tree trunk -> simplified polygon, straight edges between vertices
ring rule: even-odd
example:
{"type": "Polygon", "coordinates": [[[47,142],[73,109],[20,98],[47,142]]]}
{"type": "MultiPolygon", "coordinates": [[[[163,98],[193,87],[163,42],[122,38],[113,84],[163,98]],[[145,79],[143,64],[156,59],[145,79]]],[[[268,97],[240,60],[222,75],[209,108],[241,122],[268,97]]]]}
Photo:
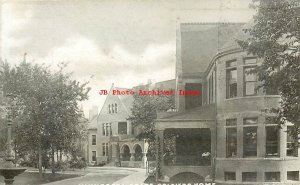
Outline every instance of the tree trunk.
{"type": "Polygon", "coordinates": [[[43,177],[42,164],[42,150],[41,141],[39,141],[39,145],[38,148],[39,146],[38,150],[39,162],[38,160],[39,164],[38,166],[39,170],[39,177],[42,178],[43,177]]]}
{"type": "Polygon", "coordinates": [[[52,145],[51,150],[51,163],[52,173],[54,176],[55,172],[55,167],[54,154],[54,149],[52,145]]]}

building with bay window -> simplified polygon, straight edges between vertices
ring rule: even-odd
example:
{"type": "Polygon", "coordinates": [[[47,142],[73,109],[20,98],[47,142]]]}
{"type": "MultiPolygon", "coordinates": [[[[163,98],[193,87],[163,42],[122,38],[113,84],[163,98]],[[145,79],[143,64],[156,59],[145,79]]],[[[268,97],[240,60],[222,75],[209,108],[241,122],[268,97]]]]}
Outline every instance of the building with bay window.
{"type": "Polygon", "coordinates": [[[177,31],[176,90],[185,89],[196,89],[202,91],[201,97],[183,96],[176,95],[176,102],[177,112],[160,113],[156,123],[157,139],[158,143],[157,148],[157,179],[166,181],[178,182],[186,177],[198,177],[198,181],[215,182],[219,184],[299,184],[300,159],[297,144],[298,140],[289,136],[288,131],[293,124],[287,123],[280,127],[271,121],[274,115],[268,110],[279,106],[280,97],[274,90],[259,88],[260,83],[253,69],[262,62],[255,56],[249,55],[237,45],[236,39],[243,39],[247,37],[242,30],[251,26],[251,24],[233,23],[182,23],[177,31]]]}

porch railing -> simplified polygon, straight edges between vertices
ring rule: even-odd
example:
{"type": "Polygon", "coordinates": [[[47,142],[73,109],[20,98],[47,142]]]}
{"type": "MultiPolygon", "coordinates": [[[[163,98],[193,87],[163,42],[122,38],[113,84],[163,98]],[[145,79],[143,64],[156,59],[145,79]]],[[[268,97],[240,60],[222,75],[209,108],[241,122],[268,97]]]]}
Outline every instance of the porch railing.
{"type": "Polygon", "coordinates": [[[211,160],[209,156],[207,157],[198,156],[194,155],[173,155],[169,156],[165,156],[164,159],[164,165],[169,166],[210,166],[211,164],[211,160]]]}

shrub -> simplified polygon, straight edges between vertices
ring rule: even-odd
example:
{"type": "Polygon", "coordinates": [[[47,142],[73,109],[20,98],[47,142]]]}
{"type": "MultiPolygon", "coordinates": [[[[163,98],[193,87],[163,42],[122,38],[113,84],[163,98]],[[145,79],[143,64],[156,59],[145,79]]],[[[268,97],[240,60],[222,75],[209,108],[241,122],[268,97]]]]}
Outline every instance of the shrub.
{"type": "Polygon", "coordinates": [[[72,159],[70,162],[70,168],[76,169],[74,168],[79,169],[86,168],[87,165],[85,159],[83,158],[78,159],[76,158],[77,159],[72,159]]]}
{"type": "Polygon", "coordinates": [[[63,171],[67,170],[70,166],[68,162],[63,161],[59,161],[55,163],[55,168],[54,166],[55,170],[56,171],[63,171]]]}

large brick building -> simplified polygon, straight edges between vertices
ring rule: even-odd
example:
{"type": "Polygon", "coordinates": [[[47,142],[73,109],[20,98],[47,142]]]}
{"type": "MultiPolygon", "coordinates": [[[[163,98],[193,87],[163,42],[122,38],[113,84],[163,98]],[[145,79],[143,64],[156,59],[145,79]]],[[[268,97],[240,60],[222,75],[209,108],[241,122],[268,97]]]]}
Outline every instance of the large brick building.
{"type": "Polygon", "coordinates": [[[264,122],[267,118],[273,116],[268,110],[279,105],[280,96],[268,90],[256,89],[259,83],[255,74],[246,72],[252,69],[261,62],[254,56],[250,56],[237,45],[235,40],[247,37],[243,32],[243,28],[251,26],[251,24],[213,23],[185,23],[180,25],[177,36],[176,89],[197,90],[202,91],[202,97],[176,96],[177,112],[169,113],[161,113],[156,121],[157,139],[159,143],[157,150],[157,166],[161,175],[161,180],[175,182],[179,179],[190,176],[196,176],[204,181],[212,181],[220,184],[299,184],[300,159],[298,155],[299,148],[295,147],[295,141],[286,133],[292,124],[286,124],[280,128],[275,124],[264,122]]]}

